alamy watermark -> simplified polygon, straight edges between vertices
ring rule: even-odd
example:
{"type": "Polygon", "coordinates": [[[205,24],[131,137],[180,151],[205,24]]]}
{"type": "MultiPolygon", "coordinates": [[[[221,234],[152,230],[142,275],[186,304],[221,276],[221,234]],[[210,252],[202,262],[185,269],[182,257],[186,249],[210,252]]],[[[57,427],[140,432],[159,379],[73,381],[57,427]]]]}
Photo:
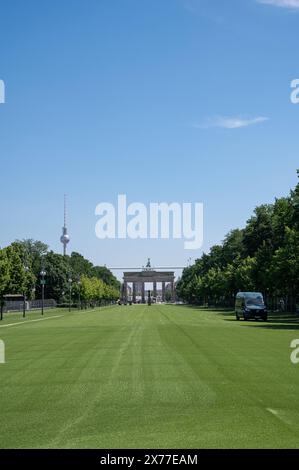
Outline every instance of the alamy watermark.
{"type": "Polygon", "coordinates": [[[0,104],[4,104],[5,102],[5,85],[4,81],[0,79],[0,104]]]}
{"type": "Polygon", "coordinates": [[[291,88],[294,90],[291,92],[290,99],[293,104],[298,104],[299,102],[299,79],[293,79],[291,83],[291,88]]]}
{"type": "Polygon", "coordinates": [[[294,350],[292,352],[290,358],[290,359],[293,364],[299,364],[299,339],[294,339],[291,343],[290,347],[294,350]]]}
{"type": "Polygon", "coordinates": [[[0,364],[5,364],[5,344],[3,340],[0,340],[0,364]]]}
{"type": "Polygon", "coordinates": [[[118,196],[117,201],[117,207],[108,202],[102,202],[97,205],[95,211],[95,215],[100,217],[95,226],[96,236],[100,239],[128,239],[184,239],[184,248],[190,250],[196,250],[201,248],[203,244],[203,203],[181,203],[173,202],[169,204],[165,202],[157,203],[150,203],[148,208],[145,204],[138,202],[133,202],[127,206],[127,196],[123,194],[118,196]]]}

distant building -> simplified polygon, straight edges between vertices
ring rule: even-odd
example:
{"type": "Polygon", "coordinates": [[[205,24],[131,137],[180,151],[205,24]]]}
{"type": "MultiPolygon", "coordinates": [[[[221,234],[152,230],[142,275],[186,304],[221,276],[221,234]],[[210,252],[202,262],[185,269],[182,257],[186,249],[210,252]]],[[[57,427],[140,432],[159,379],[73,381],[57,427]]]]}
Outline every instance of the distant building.
{"type": "Polygon", "coordinates": [[[64,225],[62,229],[62,234],[60,238],[60,240],[63,245],[63,253],[64,257],[66,255],[66,251],[67,245],[70,241],[70,238],[67,232],[66,219],[66,195],[64,195],[64,225]]]}

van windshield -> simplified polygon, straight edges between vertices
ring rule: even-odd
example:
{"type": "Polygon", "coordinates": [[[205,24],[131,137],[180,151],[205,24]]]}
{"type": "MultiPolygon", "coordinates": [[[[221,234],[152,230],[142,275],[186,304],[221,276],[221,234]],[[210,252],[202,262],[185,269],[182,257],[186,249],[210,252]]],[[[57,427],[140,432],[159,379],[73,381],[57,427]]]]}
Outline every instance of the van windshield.
{"type": "Polygon", "coordinates": [[[246,305],[249,306],[263,306],[264,304],[262,297],[256,297],[258,298],[254,298],[246,299],[246,305]]]}

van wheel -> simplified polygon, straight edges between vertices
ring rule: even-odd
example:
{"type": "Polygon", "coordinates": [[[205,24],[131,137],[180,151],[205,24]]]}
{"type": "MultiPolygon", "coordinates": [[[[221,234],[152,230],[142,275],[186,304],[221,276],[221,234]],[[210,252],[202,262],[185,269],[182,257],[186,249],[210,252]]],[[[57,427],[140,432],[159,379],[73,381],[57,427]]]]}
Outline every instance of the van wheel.
{"type": "Polygon", "coordinates": [[[268,319],[267,315],[264,315],[262,318],[262,320],[266,322],[268,319]]]}

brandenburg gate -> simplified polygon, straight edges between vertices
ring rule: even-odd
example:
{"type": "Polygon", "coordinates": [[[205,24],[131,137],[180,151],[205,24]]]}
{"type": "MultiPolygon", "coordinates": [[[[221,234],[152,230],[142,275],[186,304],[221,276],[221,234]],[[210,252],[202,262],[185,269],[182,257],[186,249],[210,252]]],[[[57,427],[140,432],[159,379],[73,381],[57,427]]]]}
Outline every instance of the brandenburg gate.
{"type": "Polygon", "coordinates": [[[136,301],[136,293],[137,291],[136,286],[141,284],[141,302],[146,303],[145,286],[146,283],[151,283],[153,288],[151,289],[153,297],[157,298],[157,283],[162,283],[162,302],[165,302],[166,298],[166,284],[170,284],[171,301],[175,301],[175,286],[174,281],[175,277],[174,272],[167,272],[157,271],[151,268],[150,261],[148,258],[148,262],[146,266],[142,271],[134,272],[123,272],[123,301],[127,302],[128,298],[128,287],[131,283],[132,295],[132,300],[134,304],[136,301]]]}

